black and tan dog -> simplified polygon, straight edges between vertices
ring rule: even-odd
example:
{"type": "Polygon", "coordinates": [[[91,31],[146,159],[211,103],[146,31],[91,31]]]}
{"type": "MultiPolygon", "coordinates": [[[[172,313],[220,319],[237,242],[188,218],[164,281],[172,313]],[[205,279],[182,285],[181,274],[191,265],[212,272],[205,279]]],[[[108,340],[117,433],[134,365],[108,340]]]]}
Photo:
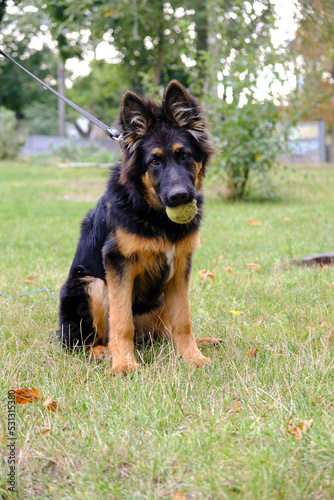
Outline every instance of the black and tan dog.
{"type": "Polygon", "coordinates": [[[112,371],[121,374],[134,371],[138,367],[134,352],[134,336],[165,334],[174,340],[178,354],[186,364],[201,366],[212,361],[202,355],[197,345],[192,331],[189,301],[189,283],[192,254],[199,243],[199,229],[203,205],[202,182],[208,162],[215,151],[208,137],[198,104],[177,81],[172,81],[167,87],[161,107],[152,101],[145,102],[131,91],[124,94],[121,108],[122,142],[122,162],[114,169],[105,193],[83,221],[79,243],[67,280],[61,290],[59,338],[66,347],[92,345],[92,353],[95,358],[112,357],[112,371]],[[167,216],[166,208],[189,205],[197,201],[197,213],[189,223],[175,223],[167,216]]]}

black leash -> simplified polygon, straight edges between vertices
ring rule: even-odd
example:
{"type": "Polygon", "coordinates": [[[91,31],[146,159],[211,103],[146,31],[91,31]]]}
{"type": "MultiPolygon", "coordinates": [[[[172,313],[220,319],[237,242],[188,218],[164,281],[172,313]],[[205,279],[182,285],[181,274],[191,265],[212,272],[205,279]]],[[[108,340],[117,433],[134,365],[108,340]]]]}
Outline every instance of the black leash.
{"type": "Polygon", "coordinates": [[[0,48],[0,54],[2,55],[11,61],[33,78],[43,86],[55,94],[59,98],[69,105],[105,132],[106,132],[111,139],[120,141],[121,137],[121,133],[116,129],[112,127],[109,127],[105,124],[83,109],[71,101],[54,89],[41,80],[26,69],[2,50],[0,48]]]}

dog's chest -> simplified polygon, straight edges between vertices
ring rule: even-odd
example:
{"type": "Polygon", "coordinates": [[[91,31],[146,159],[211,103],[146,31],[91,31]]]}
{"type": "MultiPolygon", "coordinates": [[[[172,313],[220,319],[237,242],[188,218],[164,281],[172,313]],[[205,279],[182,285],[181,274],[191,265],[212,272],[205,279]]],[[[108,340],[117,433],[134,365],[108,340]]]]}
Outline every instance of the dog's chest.
{"type": "Polygon", "coordinates": [[[173,246],[172,249],[167,251],[165,255],[166,262],[169,272],[167,276],[167,280],[165,281],[169,281],[172,278],[174,274],[175,260],[175,246],[173,246]]]}

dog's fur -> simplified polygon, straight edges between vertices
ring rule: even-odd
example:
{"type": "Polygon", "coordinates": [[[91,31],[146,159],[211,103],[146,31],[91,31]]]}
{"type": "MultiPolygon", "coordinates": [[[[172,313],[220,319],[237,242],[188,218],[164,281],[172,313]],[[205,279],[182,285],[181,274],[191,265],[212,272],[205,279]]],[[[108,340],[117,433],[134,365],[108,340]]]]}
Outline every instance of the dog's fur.
{"type": "Polygon", "coordinates": [[[91,345],[93,357],[98,358],[112,356],[112,371],[121,374],[134,371],[138,367],[134,352],[134,336],[165,334],[173,339],[179,356],[188,364],[200,366],[211,360],[202,355],[193,336],[188,295],[192,255],[199,242],[199,229],[203,205],[202,182],[207,164],[215,151],[208,137],[198,104],[175,79],[167,87],[161,107],[150,100],[146,103],[134,93],[128,91],[123,97],[120,120],[122,128],[122,162],[114,169],[105,193],[83,221],[79,243],[67,280],[61,289],[59,338],[66,347],[91,345]],[[166,214],[166,206],[174,207],[191,202],[197,200],[198,213],[190,223],[180,224],[171,221],[166,214]]]}

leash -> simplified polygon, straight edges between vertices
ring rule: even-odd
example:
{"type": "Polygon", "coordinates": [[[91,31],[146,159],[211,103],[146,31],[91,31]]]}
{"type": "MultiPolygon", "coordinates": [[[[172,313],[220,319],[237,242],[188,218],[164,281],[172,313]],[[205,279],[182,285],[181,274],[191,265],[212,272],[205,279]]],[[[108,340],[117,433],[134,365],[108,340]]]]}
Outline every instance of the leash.
{"type": "Polygon", "coordinates": [[[106,133],[112,139],[118,141],[122,139],[121,134],[118,130],[113,127],[109,127],[104,123],[99,120],[79,106],[75,104],[67,98],[51,87],[37,77],[22,66],[5,52],[0,49],[0,54],[2,55],[15,64],[38,82],[44,87],[53,93],[59,98],[69,105],[82,115],[93,123],[106,133]]]}

